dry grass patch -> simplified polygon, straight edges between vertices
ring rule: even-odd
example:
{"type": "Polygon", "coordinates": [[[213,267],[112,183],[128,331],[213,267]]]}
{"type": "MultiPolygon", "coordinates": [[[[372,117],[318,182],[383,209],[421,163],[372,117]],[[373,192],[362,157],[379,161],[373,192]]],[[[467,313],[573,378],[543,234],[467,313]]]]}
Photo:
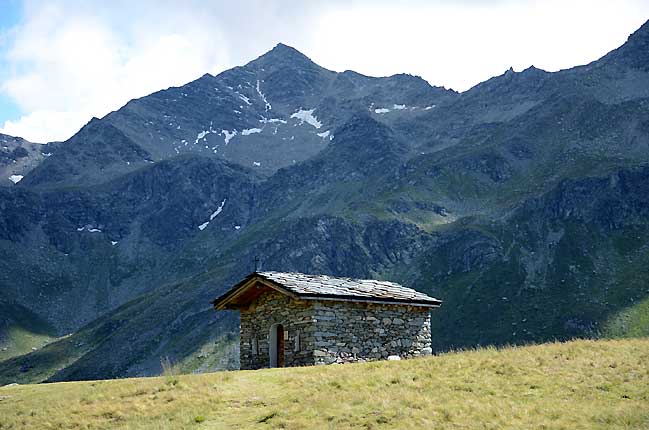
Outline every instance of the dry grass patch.
{"type": "Polygon", "coordinates": [[[379,362],[351,365],[216,373],[212,374],[6,387],[0,390],[0,429],[152,429],[301,428],[498,429],[644,429],[649,428],[649,339],[613,341],[579,341],[500,350],[490,349],[445,354],[435,357],[396,362],[379,362]]]}

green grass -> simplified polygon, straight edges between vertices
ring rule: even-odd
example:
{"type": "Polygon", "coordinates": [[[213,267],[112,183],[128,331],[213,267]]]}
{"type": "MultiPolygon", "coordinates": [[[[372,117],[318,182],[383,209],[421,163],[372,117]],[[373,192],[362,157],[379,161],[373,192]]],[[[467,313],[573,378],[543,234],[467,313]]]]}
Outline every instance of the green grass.
{"type": "Polygon", "coordinates": [[[405,361],[215,373],[211,374],[5,387],[0,389],[0,429],[39,429],[43,428],[90,429],[150,429],[304,428],[495,429],[649,429],[649,339],[590,341],[585,340],[497,350],[493,348],[444,354],[439,356],[405,361]]]}
{"type": "Polygon", "coordinates": [[[620,311],[611,317],[606,323],[604,329],[604,336],[613,338],[649,337],[649,298],[620,311]]]}
{"type": "Polygon", "coordinates": [[[38,349],[55,340],[56,336],[55,330],[46,322],[28,309],[15,303],[5,302],[0,297],[0,362],[32,351],[38,349]]]}
{"type": "Polygon", "coordinates": [[[57,339],[56,337],[41,333],[33,332],[22,327],[11,327],[5,331],[6,337],[0,345],[0,362],[16,356],[25,354],[42,347],[47,344],[57,339]]]}

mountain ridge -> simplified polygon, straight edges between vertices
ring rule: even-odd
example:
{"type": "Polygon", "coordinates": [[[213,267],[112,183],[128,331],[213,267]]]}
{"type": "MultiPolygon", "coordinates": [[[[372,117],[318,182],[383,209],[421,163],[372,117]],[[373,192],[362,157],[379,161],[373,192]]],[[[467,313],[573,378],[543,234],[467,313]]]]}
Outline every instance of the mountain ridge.
{"type": "MultiPolygon", "coordinates": [[[[649,261],[646,190],[649,149],[649,94],[643,86],[649,74],[628,61],[611,62],[612,55],[589,65],[552,73],[533,68],[492,78],[463,93],[432,86],[420,78],[402,74],[381,78],[325,70],[288,46],[276,46],[277,51],[215,76],[206,75],[184,86],[156,92],[88,124],[17,184],[0,190],[0,270],[0,299],[7,309],[28,309],[40,323],[12,319],[8,324],[28,331],[47,323],[61,339],[26,355],[18,335],[0,336],[13,357],[0,363],[0,382],[82,379],[148,375],[160,372],[160,358],[167,356],[191,372],[236,367],[236,314],[214,314],[208,302],[250,271],[254,256],[261,256],[265,269],[395,280],[445,300],[446,311],[433,316],[436,349],[629,334],[610,325],[628,315],[643,315],[648,293],[642,289],[649,261]],[[289,59],[274,65],[273,57],[289,59]]],[[[643,39],[646,26],[623,52],[642,62],[635,46],[643,39]]],[[[633,317],[632,333],[649,331],[639,317],[633,317]]]]}

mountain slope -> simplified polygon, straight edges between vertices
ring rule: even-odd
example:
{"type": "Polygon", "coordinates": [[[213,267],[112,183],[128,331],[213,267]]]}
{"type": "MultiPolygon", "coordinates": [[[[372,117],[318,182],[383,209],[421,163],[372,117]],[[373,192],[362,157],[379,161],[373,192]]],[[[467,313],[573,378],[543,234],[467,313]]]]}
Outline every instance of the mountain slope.
{"type": "Polygon", "coordinates": [[[215,290],[221,291],[251,270],[239,262],[251,261],[255,255],[264,255],[263,268],[345,274],[362,277],[383,274],[444,299],[448,310],[433,313],[433,338],[436,349],[496,343],[524,342],[598,336],[615,313],[649,297],[644,285],[649,265],[647,203],[649,168],[619,172],[608,178],[567,181],[541,198],[530,200],[501,222],[462,221],[454,224],[452,229],[428,233],[412,225],[395,221],[360,223],[327,216],[265,224],[244,233],[238,241],[208,263],[207,271],[184,282],[163,288],[130,303],[61,342],[46,347],[41,351],[0,364],[0,380],[9,381],[35,377],[53,380],[87,379],[148,374],[146,369],[159,368],[161,359],[166,356],[191,368],[206,344],[221,342],[236,321],[230,313],[213,313],[208,303],[215,290]],[[32,366],[45,373],[18,372],[32,366]],[[56,373],[62,359],[66,365],[56,373]],[[87,345],[77,351],[72,345],[87,345]],[[67,353],[56,354],[61,348],[67,353]],[[268,230],[266,237],[259,232],[268,230]]]}
{"type": "Polygon", "coordinates": [[[259,256],[265,269],[392,279],[446,300],[443,309],[433,315],[436,349],[644,332],[649,226],[646,197],[649,193],[649,98],[633,86],[642,86],[647,73],[643,48],[649,29],[645,24],[618,50],[588,65],[551,74],[532,68],[520,73],[510,71],[460,94],[431,86],[419,78],[406,75],[378,78],[328,71],[288,46],[280,45],[247,65],[129,102],[124,108],[91,122],[14,187],[0,189],[0,297],[13,309],[27,309],[54,329],[56,335],[74,334],[32,353],[0,363],[1,382],[84,379],[156,374],[165,356],[190,371],[236,366],[236,314],[214,314],[208,302],[251,270],[254,257],[259,256]],[[632,329],[619,322],[624,315],[633,315],[632,329]]]}
{"type": "Polygon", "coordinates": [[[59,145],[55,142],[46,144],[33,143],[19,137],[0,134],[0,187],[12,186],[21,181],[23,177],[53,153],[59,145]]]}
{"type": "Polygon", "coordinates": [[[41,186],[46,183],[49,187],[88,184],[104,181],[106,177],[115,176],[126,173],[139,166],[152,162],[148,153],[141,148],[117,129],[109,124],[94,118],[69,140],[65,142],[52,158],[48,158],[41,163],[28,175],[23,185],[31,187],[41,186]]]}
{"type": "Polygon", "coordinates": [[[336,73],[320,67],[293,48],[280,44],[271,51],[244,66],[232,69],[215,76],[207,74],[184,86],[160,91],[144,98],[133,100],[101,120],[93,120],[65,144],[66,152],[57,155],[42,166],[32,184],[56,184],[61,173],[76,176],[73,183],[101,182],[136,168],[144,162],[164,160],[181,154],[194,154],[223,158],[267,175],[281,168],[306,160],[323,150],[334,136],[333,131],[358,112],[398,104],[413,115],[421,114],[426,106],[443,103],[458,95],[451,91],[432,87],[421,78],[403,75],[386,78],[370,78],[352,72],[336,73]],[[75,175],[75,171],[97,172],[92,178],[75,175]]]}
{"type": "Polygon", "coordinates": [[[631,307],[649,297],[649,290],[645,285],[649,272],[649,166],[635,170],[616,172],[607,177],[564,181],[552,191],[538,198],[529,200],[519,207],[503,223],[476,223],[466,226],[464,232],[425,256],[423,278],[418,282],[421,289],[432,279],[440,287],[433,289],[434,293],[445,298],[445,304],[454,311],[441,314],[435,319],[436,331],[435,342],[439,348],[464,347],[481,344],[516,342],[520,343],[578,337],[596,337],[606,333],[610,318],[619,311],[631,307]]]}
{"type": "Polygon", "coordinates": [[[204,159],[189,156],[145,166],[106,185],[83,188],[43,191],[22,187],[18,190],[6,190],[0,199],[5,207],[3,221],[0,225],[0,279],[3,296],[30,309],[50,322],[60,334],[65,334],[144,292],[184,275],[202,263],[195,258],[186,269],[176,256],[188,241],[198,234],[213,235],[218,231],[200,229],[220,207],[217,221],[223,226],[212,245],[216,246],[238,234],[235,225],[245,222],[250,212],[250,195],[254,188],[254,177],[250,172],[216,159],[204,159]]]}

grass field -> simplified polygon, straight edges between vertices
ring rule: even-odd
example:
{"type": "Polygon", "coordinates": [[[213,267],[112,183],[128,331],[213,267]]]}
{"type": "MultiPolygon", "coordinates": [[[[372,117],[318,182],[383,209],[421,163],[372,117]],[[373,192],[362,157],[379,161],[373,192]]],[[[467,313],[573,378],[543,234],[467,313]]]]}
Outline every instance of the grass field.
{"type": "Polygon", "coordinates": [[[649,429],[649,338],[599,341],[579,341],[523,347],[459,352],[412,360],[318,367],[276,369],[105,381],[0,387],[0,429],[198,429],[265,428],[468,429],[649,429]]]}
{"type": "Polygon", "coordinates": [[[35,333],[25,330],[20,327],[7,330],[7,339],[0,345],[0,362],[16,356],[22,355],[41,347],[57,339],[56,338],[47,334],[35,333]]]}

